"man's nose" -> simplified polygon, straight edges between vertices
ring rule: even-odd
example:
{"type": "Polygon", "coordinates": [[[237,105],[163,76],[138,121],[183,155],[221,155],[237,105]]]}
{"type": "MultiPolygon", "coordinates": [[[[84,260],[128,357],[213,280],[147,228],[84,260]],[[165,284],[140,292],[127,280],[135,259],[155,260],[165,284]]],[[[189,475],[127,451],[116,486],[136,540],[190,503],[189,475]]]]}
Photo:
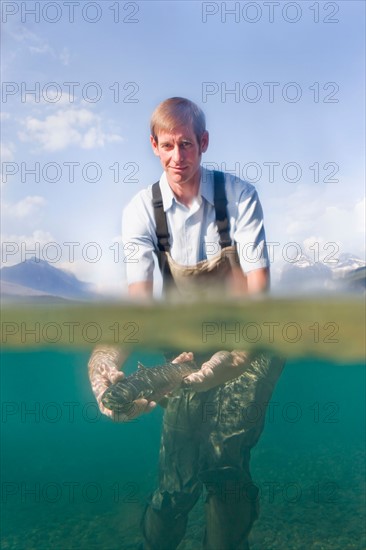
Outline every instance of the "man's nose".
{"type": "Polygon", "coordinates": [[[178,144],[174,147],[173,154],[173,158],[174,162],[178,164],[182,159],[182,151],[178,144]]]}

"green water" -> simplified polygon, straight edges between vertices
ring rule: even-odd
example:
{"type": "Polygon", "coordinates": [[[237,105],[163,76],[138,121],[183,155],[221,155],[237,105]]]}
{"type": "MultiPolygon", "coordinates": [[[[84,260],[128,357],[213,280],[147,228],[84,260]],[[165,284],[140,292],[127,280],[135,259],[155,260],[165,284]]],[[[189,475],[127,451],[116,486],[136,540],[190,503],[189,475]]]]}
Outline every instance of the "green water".
{"type": "MultiPolygon", "coordinates": [[[[1,374],[2,421],[1,425],[2,549],[132,549],[138,547],[140,516],[149,493],[155,488],[162,413],[161,408],[128,424],[115,424],[98,414],[87,376],[86,366],[90,351],[69,348],[26,351],[8,350],[2,354],[1,374]]],[[[365,371],[361,364],[342,364],[312,359],[291,360],[287,364],[274,392],[267,414],[266,426],[259,443],[252,453],[252,475],[261,492],[261,514],[252,532],[250,541],[252,550],[307,549],[365,549],[364,517],[365,371]]],[[[199,549],[204,522],[202,497],[191,514],[189,528],[181,549],[199,549]]],[[[137,357],[148,365],[158,364],[162,356],[135,352],[125,370],[133,370],[137,357]]]]}

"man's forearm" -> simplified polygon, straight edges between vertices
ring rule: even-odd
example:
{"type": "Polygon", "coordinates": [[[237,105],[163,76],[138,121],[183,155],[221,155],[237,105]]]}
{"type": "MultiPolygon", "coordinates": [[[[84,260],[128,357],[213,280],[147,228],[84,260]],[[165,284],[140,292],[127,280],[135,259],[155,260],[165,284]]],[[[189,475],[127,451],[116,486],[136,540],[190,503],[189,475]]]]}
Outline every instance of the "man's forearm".
{"type": "Polygon", "coordinates": [[[147,299],[151,299],[153,295],[153,281],[142,281],[140,282],[133,283],[128,286],[128,292],[129,296],[133,298],[138,300],[147,299]]]}
{"type": "Polygon", "coordinates": [[[232,352],[226,351],[220,351],[215,353],[210,360],[204,363],[200,370],[188,376],[182,384],[189,387],[196,391],[206,391],[218,385],[220,385],[238,377],[245,372],[252,358],[251,354],[242,350],[233,350],[232,352]]]}
{"type": "Polygon", "coordinates": [[[100,369],[101,364],[109,365],[113,366],[118,369],[127,355],[122,349],[121,347],[106,345],[99,345],[95,347],[89,360],[88,367],[89,377],[91,378],[95,372],[96,368],[100,369]]]}
{"type": "Polygon", "coordinates": [[[245,372],[252,358],[252,354],[242,350],[233,350],[232,352],[222,351],[217,352],[207,363],[212,366],[212,371],[215,378],[220,384],[229,381],[238,377],[245,372]]]}
{"type": "Polygon", "coordinates": [[[269,268],[260,268],[255,270],[248,272],[247,274],[247,284],[248,294],[256,294],[263,293],[269,290],[270,282],[270,275],[269,268]]]}

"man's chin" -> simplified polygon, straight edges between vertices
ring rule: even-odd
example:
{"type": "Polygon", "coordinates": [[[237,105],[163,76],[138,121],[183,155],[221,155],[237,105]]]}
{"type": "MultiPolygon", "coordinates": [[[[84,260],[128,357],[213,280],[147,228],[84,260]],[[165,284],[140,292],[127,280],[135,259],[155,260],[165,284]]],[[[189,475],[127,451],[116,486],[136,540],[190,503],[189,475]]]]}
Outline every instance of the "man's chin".
{"type": "Polygon", "coordinates": [[[177,184],[184,184],[187,180],[188,179],[186,174],[182,172],[182,173],[173,172],[172,174],[171,171],[168,175],[169,180],[177,184]]]}

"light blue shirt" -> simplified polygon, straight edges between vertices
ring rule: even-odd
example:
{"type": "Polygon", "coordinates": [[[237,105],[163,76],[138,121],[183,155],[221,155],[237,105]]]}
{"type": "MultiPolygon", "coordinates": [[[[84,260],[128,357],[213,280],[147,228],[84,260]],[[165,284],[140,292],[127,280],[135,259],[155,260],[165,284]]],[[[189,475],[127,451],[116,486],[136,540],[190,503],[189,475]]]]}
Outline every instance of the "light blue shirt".
{"type": "MultiPolygon", "coordinates": [[[[181,265],[193,265],[202,260],[212,258],[220,253],[219,236],[215,219],[213,171],[201,167],[201,181],[198,195],[189,207],[182,204],[175,197],[168,183],[165,172],[161,175],[160,182],[164,210],[166,214],[170,240],[172,258],[181,265]]],[[[228,204],[227,209],[230,222],[230,238],[236,242],[241,266],[245,273],[260,268],[269,266],[261,204],[254,186],[231,174],[225,173],[225,187],[228,204]]],[[[152,200],[152,184],[146,189],[140,191],[130,202],[123,211],[122,226],[122,235],[128,284],[153,280],[154,264],[154,252],[157,248],[156,228],[152,200]]]]}

